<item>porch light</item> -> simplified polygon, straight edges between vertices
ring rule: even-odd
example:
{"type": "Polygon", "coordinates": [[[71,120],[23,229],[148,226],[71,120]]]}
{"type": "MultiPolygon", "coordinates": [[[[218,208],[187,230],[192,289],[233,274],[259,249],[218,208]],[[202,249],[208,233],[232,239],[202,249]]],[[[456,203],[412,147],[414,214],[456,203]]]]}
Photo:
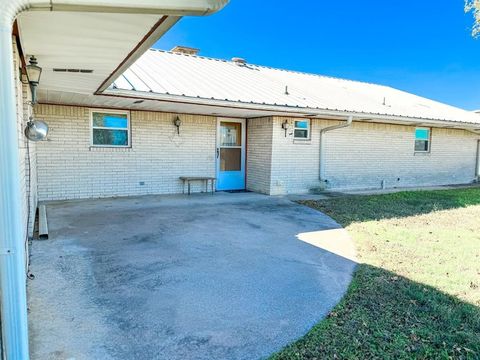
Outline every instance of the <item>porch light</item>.
{"type": "Polygon", "coordinates": [[[179,136],[179,129],[182,123],[181,119],[177,116],[176,117],[173,122],[174,124],[177,128],[177,133],[179,136]]]}
{"type": "Polygon", "coordinates": [[[26,66],[28,81],[29,82],[32,95],[32,104],[36,104],[36,89],[39,84],[42,68],[38,66],[38,64],[37,60],[35,56],[31,56],[29,60],[29,65],[26,66]]]}
{"type": "Polygon", "coordinates": [[[287,137],[287,132],[289,128],[289,124],[288,120],[285,120],[282,124],[282,129],[284,129],[285,133],[285,137],[287,137]]]}

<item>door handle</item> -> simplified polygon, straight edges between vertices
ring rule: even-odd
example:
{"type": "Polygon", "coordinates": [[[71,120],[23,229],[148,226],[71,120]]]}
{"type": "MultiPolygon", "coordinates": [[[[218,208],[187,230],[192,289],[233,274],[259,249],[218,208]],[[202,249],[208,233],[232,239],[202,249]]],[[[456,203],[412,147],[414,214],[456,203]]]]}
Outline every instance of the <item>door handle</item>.
{"type": "Polygon", "coordinates": [[[218,147],[216,150],[216,156],[218,159],[220,154],[220,150],[218,147]]]}

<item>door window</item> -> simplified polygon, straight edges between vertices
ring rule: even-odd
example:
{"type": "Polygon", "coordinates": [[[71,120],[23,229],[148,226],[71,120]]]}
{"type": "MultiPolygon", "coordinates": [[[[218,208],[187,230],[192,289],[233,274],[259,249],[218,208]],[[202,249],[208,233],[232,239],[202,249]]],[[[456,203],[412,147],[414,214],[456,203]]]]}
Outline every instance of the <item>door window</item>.
{"type": "Polygon", "coordinates": [[[220,122],[220,171],[241,171],[241,159],[242,151],[241,147],[242,135],[242,123],[224,122],[220,122]]]}

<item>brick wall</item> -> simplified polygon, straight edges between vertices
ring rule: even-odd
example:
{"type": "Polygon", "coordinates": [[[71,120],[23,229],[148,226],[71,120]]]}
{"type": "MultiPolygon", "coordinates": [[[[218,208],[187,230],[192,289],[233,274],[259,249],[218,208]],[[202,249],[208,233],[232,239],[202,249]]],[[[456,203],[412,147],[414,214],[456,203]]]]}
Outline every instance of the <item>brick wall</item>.
{"type": "MultiPolygon", "coordinates": [[[[37,143],[38,160],[39,196],[41,200],[71,199],[167,193],[179,193],[183,190],[178,176],[215,176],[215,147],[216,117],[180,114],[182,124],[179,137],[172,123],[177,114],[137,111],[131,111],[131,148],[96,148],[90,146],[90,113],[88,108],[52,105],[37,105],[36,116],[45,120],[50,124],[49,142],[37,143]]],[[[325,160],[327,187],[331,189],[379,189],[383,181],[387,187],[402,187],[468,183],[474,181],[478,136],[462,130],[433,128],[432,133],[431,152],[427,154],[414,154],[414,126],[372,124],[355,122],[350,128],[333,131],[326,134],[326,153],[325,160]]],[[[321,128],[340,123],[336,121],[315,119],[311,121],[311,137],[308,141],[294,140],[292,130],[286,135],[280,124],[287,119],[293,127],[294,118],[266,117],[247,120],[247,190],[268,194],[305,193],[324,186],[319,180],[319,140],[321,128]]],[[[201,186],[194,186],[194,191],[202,191],[201,186]]]]}
{"type": "Polygon", "coordinates": [[[268,194],[270,193],[272,163],[271,159],[272,153],[273,121],[271,117],[247,119],[247,190],[268,194]]]}
{"type": "Polygon", "coordinates": [[[274,195],[290,193],[304,193],[313,188],[317,188],[321,185],[318,179],[319,171],[319,134],[320,128],[319,123],[314,121],[311,123],[310,140],[294,140],[293,135],[294,119],[290,119],[282,117],[273,117],[273,144],[272,165],[271,188],[270,193],[274,195]],[[286,136],[281,124],[288,119],[290,127],[286,136]]]}
{"type": "MultiPolygon", "coordinates": [[[[173,122],[176,114],[155,112],[135,111],[130,112],[131,132],[131,148],[99,148],[90,146],[90,113],[89,108],[38,104],[35,109],[37,116],[47,121],[50,128],[49,141],[38,144],[38,161],[39,195],[40,200],[50,200],[105,197],[183,192],[179,176],[215,176],[215,149],[216,117],[178,114],[182,121],[179,136],[173,122]]],[[[202,191],[199,184],[193,187],[192,191],[202,191]]]]}
{"type": "Polygon", "coordinates": [[[25,75],[21,80],[20,68],[21,66],[16,40],[13,36],[14,61],[16,92],[17,116],[17,129],[19,150],[21,189],[22,194],[23,220],[25,225],[24,229],[24,237],[32,236],[33,232],[33,228],[34,218],[37,206],[37,184],[36,161],[36,144],[27,140],[24,134],[25,125],[32,114],[32,108],[29,104],[31,97],[29,85],[21,83],[26,81],[25,75]]]}
{"type": "MultiPolygon", "coordinates": [[[[327,187],[331,189],[379,189],[383,180],[388,187],[428,186],[433,185],[470,183],[475,179],[476,149],[479,136],[463,130],[432,128],[431,152],[427,154],[414,153],[414,126],[408,126],[354,122],[351,127],[326,133],[326,169],[327,187]]],[[[301,193],[307,192],[322,185],[319,181],[319,145],[320,129],[341,122],[315,119],[311,123],[311,141],[295,141],[292,134],[286,137],[280,124],[288,118],[276,117],[273,120],[273,140],[271,186],[270,194],[301,193]]],[[[292,125],[294,119],[288,119],[292,125]]]]}
{"type": "Polygon", "coordinates": [[[475,168],[478,136],[467,131],[437,128],[432,128],[431,149],[430,153],[414,153],[415,127],[380,124],[368,124],[354,123],[352,127],[339,130],[327,134],[326,176],[329,181],[329,186],[335,188],[379,188],[383,179],[388,187],[398,187],[469,183],[475,179],[475,168]]]}

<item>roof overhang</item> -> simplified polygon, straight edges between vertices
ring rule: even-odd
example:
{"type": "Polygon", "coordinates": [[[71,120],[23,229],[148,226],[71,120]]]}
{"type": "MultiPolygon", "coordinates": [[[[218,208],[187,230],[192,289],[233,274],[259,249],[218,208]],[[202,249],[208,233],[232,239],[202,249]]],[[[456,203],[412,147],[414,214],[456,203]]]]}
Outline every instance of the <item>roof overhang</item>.
{"type": "Polygon", "coordinates": [[[207,99],[195,98],[180,96],[108,88],[102,94],[92,95],[82,95],[52,91],[41,93],[42,103],[46,104],[80,106],[96,108],[169,112],[243,118],[253,118],[271,116],[279,116],[299,118],[344,120],[351,116],[355,117],[353,121],[379,123],[385,123],[398,125],[439,127],[457,129],[462,129],[474,132],[480,132],[480,125],[471,123],[422,118],[414,118],[402,116],[394,116],[386,114],[377,114],[362,112],[294,107],[275,105],[246,103],[207,99]]]}
{"type": "Polygon", "coordinates": [[[219,10],[229,1],[225,0],[79,0],[63,0],[57,1],[31,0],[17,17],[18,31],[23,54],[36,56],[40,66],[43,68],[39,91],[66,91],[81,94],[101,93],[184,15],[207,15],[219,10]],[[58,73],[53,69],[68,70],[58,73]],[[90,74],[81,70],[93,70],[90,74]]]}
{"type": "Polygon", "coordinates": [[[353,116],[357,121],[387,123],[422,126],[434,126],[463,129],[467,129],[471,131],[480,131],[480,124],[457,121],[452,121],[440,119],[422,118],[417,118],[398,115],[352,111],[330,109],[308,108],[296,107],[280,105],[249,103],[197,98],[135,91],[115,89],[109,88],[102,95],[107,96],[120,97],[134,99],[147,99],[162,102],[171,102],[179,104],[194,104],[219,108],[238,109],[261,112],[263,116],[267,115],[288,116],[294,116],[311,118],[344,119],[353,116]]]}

